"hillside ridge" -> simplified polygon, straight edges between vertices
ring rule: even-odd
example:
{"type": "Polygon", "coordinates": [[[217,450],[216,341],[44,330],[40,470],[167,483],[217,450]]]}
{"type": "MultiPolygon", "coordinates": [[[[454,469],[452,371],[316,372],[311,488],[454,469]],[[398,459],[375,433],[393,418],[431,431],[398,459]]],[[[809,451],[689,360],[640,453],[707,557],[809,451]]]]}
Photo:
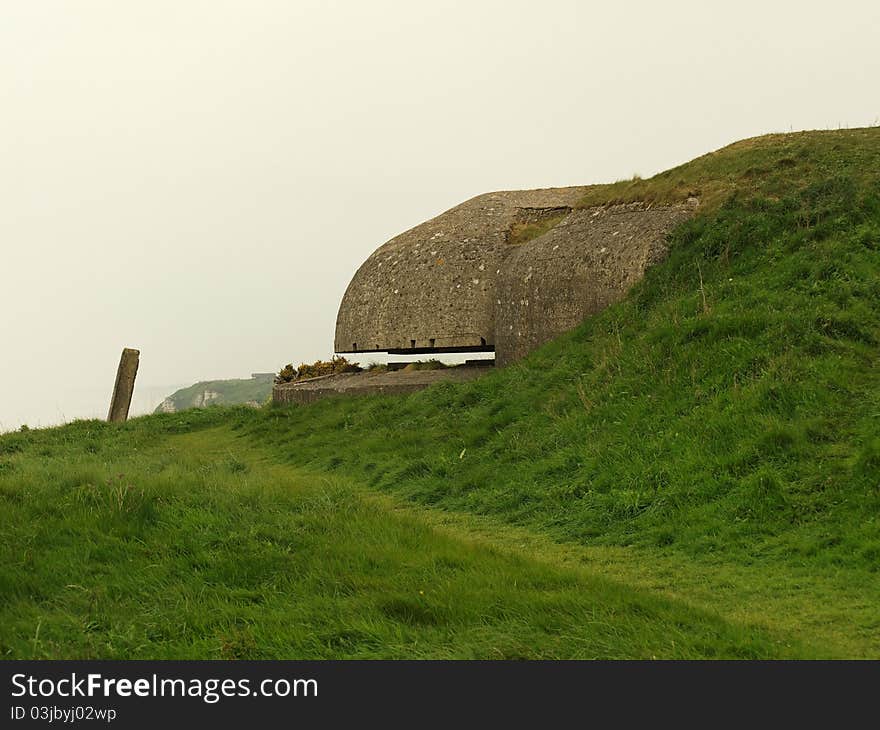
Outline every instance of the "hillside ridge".
{"type": "Polygon", "coordinates": [[[224,379],[200,381],[192,385],[178,390],[165,398],[155,409],[153,413],[172,413],[191,408],[202,408],[213,405],[248,405],[256,407],[264,404],[271,394],[274,373],[255,373],[248,379],[224,379]]]}

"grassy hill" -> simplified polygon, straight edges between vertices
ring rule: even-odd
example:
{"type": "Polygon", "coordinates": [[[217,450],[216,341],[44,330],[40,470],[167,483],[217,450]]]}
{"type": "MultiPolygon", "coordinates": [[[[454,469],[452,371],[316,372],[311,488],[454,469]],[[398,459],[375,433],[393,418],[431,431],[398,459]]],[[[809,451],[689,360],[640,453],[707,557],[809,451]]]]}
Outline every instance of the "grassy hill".
{"type": "Polygon", "coordinates": [[[628,298],[517,363],[471,383],[445,384],[405,397],[339,399],[286,408],[218,409],[144,417],[117,428],[96,421],[0,436],[0,655],[136,657],[880,657],[880,128],[770,136],[741,142],[660,175],[589,189],[583,205],[634,199],[663,202],[698,194],[704,202],[697,217],[674,231],[668,260],[653,268],[628,298]]]}
{"type": "Polygon", "coordinates": [[[272,376],[261,376],[245,379],[232,379],[201,381],[185,388],[179,389],[169,396],[155,409],[156,413],[181,411],[190,408],[197,408],[212,405],[222,405],[265,404],[271,395],[272,385],[272,376]]]}

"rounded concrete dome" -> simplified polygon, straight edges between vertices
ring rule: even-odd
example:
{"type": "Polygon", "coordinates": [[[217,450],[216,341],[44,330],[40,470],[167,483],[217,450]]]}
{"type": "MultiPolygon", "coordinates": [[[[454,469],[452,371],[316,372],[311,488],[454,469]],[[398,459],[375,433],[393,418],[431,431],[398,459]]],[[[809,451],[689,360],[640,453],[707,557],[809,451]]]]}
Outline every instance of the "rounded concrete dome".
{"type": "Polygon", "coordinates": [[[425,349],[448,350],[463,349],[491,349],[495,344],[496,283],[504,261],[515,247],[508,244],[511,227],[516,223],[534,221],[550,214],[569,211],[583,194],[585,188],[557,188],[528,191],[496,192],[478,196],[390,240],[375,251],[358,270],[348,287],[340,305],[336,324],[335,351],[343,352],[425,349]]]}

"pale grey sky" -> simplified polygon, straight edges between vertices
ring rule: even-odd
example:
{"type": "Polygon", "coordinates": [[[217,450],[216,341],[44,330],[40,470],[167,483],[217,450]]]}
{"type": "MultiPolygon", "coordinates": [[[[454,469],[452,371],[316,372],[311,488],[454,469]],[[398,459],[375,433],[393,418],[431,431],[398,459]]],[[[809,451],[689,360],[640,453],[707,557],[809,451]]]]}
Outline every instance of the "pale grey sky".
{"type": "Polygon", "coordinates": [[[352,273],[373,249],[393,235],[483,191],[606,182],[638,173],[644,177],[744,137],[770,132],[879,123],[880,5],[875,0],[826,2],[604,2],[488,0],[271,1],[267,0],[0,0],[0,429],[105,414],[121,347],[142,349],[136,406],[143,411],[179,385],[206,378],[237,377],[331,354],[336,308],[352,273]]]}

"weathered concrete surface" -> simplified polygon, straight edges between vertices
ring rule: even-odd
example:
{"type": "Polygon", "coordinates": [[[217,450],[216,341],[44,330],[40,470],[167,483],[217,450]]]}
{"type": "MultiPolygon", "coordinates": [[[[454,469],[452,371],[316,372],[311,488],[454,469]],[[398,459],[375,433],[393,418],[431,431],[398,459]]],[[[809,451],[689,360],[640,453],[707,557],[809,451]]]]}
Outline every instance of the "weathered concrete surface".
{"type": "Polygon", "coordinates": [[[108,416],[108,422],[125,422],[128,416],[139,362],[139,350],[128,348],[124,348],[120,359],[108,416]]]}
{"type": "Polygon", "coordinates": [[[309,403],[331,395],[356,395],[382,393],[387,394],[402,394],[420,390],[440,382],[448,381],[461,382],[474,379],[491,371],[492,367],[480,366],[460,366],[452,368],[437,370],[372,372],[351,373],[323,376],[294,383],[276,384],[273,388],[273,402],[281,404],[298,403],[309,403]]]}
{"type": "Polygon", "coordinates": [[[688,205],[651,207],[637,203],[606,207],[575,210],[549,232],[513,250],[502,266],[498,277],[495,316],[496,363],[503,365],[520,358],[545,342],[576,326],[587,316],[598,312],[624,296],[630,287],[642,278],[646,269],[663,258],[667,253],[666,238],[671,229],[692,215],[693,207],[688,205]]]}
{"type": "Polygon", "coordinates": [[[524,191],[497,192],[480,195],[392,239],[374,252],[355,274],[343,298],[336,323],[335,350],[341,352],[418,348],[445,348],[490,346],[494,343],[495,280],[511,247],[507,243],[510,229],[515,223],[535,221],[551,212],[568,211],[583,194],[584,188],[571,187],[524,191]]]}
{"type": "Polygon", "coordinates": [[[586,189],[582,187],[489,193],[470,200],[398,236],[376,250],[356,273],[342,300],[337,319],[335,342],[336,352],[419,349],[494,348],[499,366],[513,361],[624,296],[627,290],[644,275],[645,269],[666,255],[666,238],[673,228],[694,213],[697,201],[675,206],[649,206],[638,203],[587,209],[576,208],[586,189]],[[563,214],[563,220],[545,234],[519,245],[510,245],[512,226],[563,214]]]}

